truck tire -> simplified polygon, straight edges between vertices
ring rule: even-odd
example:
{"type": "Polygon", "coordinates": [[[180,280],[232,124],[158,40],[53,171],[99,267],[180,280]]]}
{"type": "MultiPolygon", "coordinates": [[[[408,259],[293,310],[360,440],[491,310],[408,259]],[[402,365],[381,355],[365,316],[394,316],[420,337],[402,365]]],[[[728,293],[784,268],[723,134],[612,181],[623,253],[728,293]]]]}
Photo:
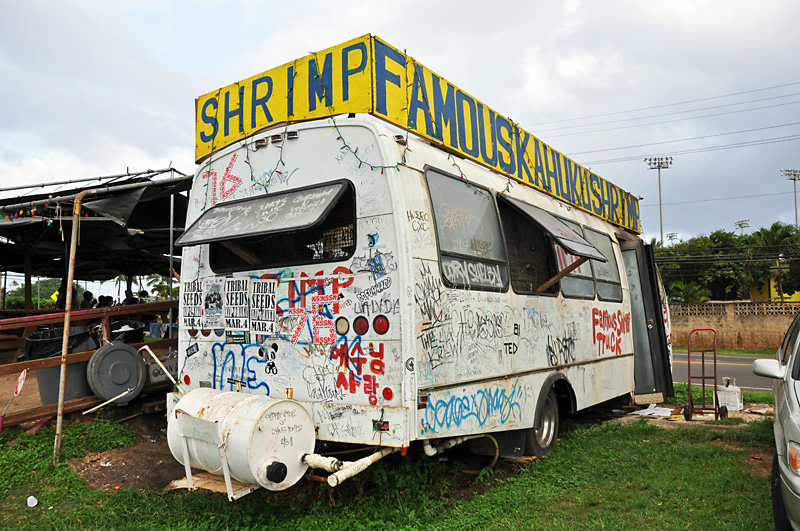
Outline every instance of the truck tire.
{"type": "Polygon", "coordinates": [[[553,388],[551,387],[546,391],[544,389],[540,395],[540,399],[537,405],[533,428],[528,429],[526,435],[525,454],[531,456],[542,457],[550,454],[554,446],[557,439],[559,426],[559,414],[558,403],[553,388]]]}

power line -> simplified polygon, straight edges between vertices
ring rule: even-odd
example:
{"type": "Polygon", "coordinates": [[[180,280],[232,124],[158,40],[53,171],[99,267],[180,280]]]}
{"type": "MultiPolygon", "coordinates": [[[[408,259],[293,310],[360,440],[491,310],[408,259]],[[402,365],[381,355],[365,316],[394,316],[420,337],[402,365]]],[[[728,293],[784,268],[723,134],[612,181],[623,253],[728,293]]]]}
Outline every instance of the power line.
{"type": "Polygon", "coordinates": [[[727,112],[710,114],[706,115],[668,120],[643,124],[632,125],[610,128],[581,132],[567,133],[556,135],[549,135],[547,139],[569,136],[581,135],[602,132],[613,131],[632,128],[671,123],[702,118],[713,117],[752,111],[767,109],[800,103],[799,101],[785,103],[779,104],[727,112]]]}
{"type": "MultiPolygon", "coordinates": [[[[787,195],[793,192],[777,192],[779,193],[757,194],[753,194],[745,196],[740,196],[721,198],[713,198],[694,200],[677,202],[663,203],[663,205],[675,205],[721,201],[731,200],[748,199],[758,197],[763,197],[783,195],[787,195]]],[[[640,207],[652,207],[657,206],[657,202],[652,204],[647,204],[639,205],[640,207]]]]}
{"type": "Polygon", "coordinates": [[[651,143],[628,146],[580,152],[566,154],[571,157],[578,155],[601,152],[627,149],[672,143],[691,141],[729,135],[746,133],[765,130],[791,126],[796,125],[800,125],[800,121],[792,123],[758,128],[746,130],[715,134],[689,138],[664,141],[651,143]]]}
{"type": "Polygon", "coordinates": [[[555,123],[561,123],[602,117],[654,109],[700,102],[758,92],[791,86],[800,84],[800,81],[786,84],[745,91],[718,96],[709,97],[668,104],[664,104],[629,110],[593,115],[582,117],[551,121],[525,125],[522,127],[528,127],[542,125],[547,125],[555,123]]]}
{"type": "Polygon", "coordinates": [[[622,119],[596,123],[572,126],[541,130],[539,132],[559,131],[559,130],[580,128],[624,122],[636,120],[641,120],[666,116],[671,116],[675,115],[729,107],[778,99],[800,95],[800,93],[793,93],[784,95],[741,102],[738,102],[715,106],[701,108],[653,115],[640,117],[622,119]]]}
{"type": "MultiPolygon", "coordinates": [[[[799,134],[754,141],[750,141],[733,144],[700,148],[662,153],[663,156],[674,156],[688,154],[702,153],[714,151],[770,144],[796,140],[800,140],[800,134],[799,134]]],[[[610,163],[633,161],[652,156],[653,155],[638,155],[634,156],[612,159],[589,161],[581,161],[580,164],[585,166],[610,163]]]]}

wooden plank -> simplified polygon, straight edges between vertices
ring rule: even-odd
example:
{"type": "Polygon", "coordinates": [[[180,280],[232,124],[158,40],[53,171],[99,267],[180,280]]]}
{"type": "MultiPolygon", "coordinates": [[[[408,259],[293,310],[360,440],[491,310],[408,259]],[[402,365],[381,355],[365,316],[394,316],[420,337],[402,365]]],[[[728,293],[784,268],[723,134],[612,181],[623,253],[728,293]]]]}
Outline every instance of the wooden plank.
{"type": "MultiPolygon", "coordinates": [[[[32,370],[58,366],[60,365],[60,356],[0,365],[0,376],[4,375],[18,373],[25,368],[32,370]]],[[[138,350],[141,346],[146,345],[153,350],[157,349],[170,347],[177,348],[177,338],[171,338],[143,343],[130,344],[132,347],[138,350]]],[[[90,359],[95,351],[89,351],[85,352],[67,354],[67,364],[82,362],[90,359]]]]}
{"type": "MultiPolygon", "coordinates": [[[[200,472],[192,475],[194,487],[228,495],[223,476],[217,476],[207,472],[200,472]]],[[[260,485],[252,485],[240,482],[234,479],[231,480],[233,494],[232,500],[240,498],[258,489],[260,485]]],[[[181,479],[174,480],[163,490],[188,489],[188,481],[185,477],[181,479]]]]}
{"type": "MultiPolygon", "coordinates": [[[[70,321],[75,322],[98,318],[105,316],[119,316],[163,311],[178,307],[178,300],[160,302],[102,308],[75,310],[70,311],[70,321]]],[[[6,330],[35,325],[64,323],[64,312],[59,312],[40,315],[32,315],[0,320],[0,330],[6,330]]]]}
{"type": "MultiPolygon", "coordinates": [[[[56,415],[58,411],[58,404],[51,404],[30,409],[7,415],[4,420],[4,426],[16,425],[24,422],[33,421],[49,416],[56,415]]],[[[64,402],[64,413],[66,413],[88,409],[103,402],[103,400],[95,396],[90,396],[64,402]]]]}

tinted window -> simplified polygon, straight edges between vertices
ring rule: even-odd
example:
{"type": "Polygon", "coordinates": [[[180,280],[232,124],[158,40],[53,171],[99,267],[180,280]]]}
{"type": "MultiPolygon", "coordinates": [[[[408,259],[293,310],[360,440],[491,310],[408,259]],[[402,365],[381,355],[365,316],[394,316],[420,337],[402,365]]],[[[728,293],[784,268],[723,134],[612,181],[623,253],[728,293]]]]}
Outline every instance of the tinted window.
{"type": "Polygon", "coordinates": [[[433,209],[443,277],[448,285],[470,289],[505,290],[508,284],[505,251],[495,204],[488,190],[433,170],[427,170],[426,175],[433,209]]]}
{"type": "Polygon", "coordinates": [[[788,361],[794,347],[800,328],[800,316],[797,316],[790,326],[785,336],[779,352],[781,363],[785,365],[788,361]]]}

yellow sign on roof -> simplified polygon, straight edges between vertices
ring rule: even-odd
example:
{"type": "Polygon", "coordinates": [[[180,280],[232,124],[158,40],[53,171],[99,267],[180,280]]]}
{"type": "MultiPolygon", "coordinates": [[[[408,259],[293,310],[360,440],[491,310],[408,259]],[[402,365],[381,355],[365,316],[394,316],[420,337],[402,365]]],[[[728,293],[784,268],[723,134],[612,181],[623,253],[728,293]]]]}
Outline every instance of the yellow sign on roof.
{"type": "Polygon", "coordinates": [[[451,149],[474,161],[613,223],[639,233],[640,227],[638,199],[634,196],[576,163],[470,95],[375,36],[365,35],[219,89],[198,98],[196,106],[196,160],[275,124],[322,118],[349,113],[369,113],[451,149]]]}

